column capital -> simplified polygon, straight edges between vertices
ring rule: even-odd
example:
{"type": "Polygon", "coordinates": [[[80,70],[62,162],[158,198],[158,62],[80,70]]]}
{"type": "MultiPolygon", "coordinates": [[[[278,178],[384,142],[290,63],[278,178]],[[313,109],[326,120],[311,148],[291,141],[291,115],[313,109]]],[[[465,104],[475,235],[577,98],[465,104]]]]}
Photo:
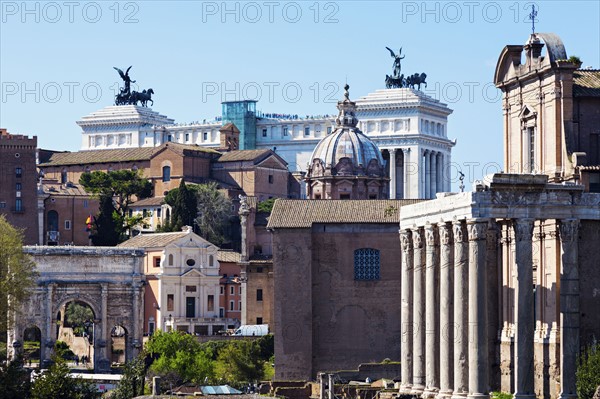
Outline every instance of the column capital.
{"type": "Polygon", "coordinates": [[[487,239],[487,232],[489,221],[488,219],[467,219],[467,225],[468,237],[469,241],[478,241],[487,239]]]}
{"type": "Polygon", "coordinates": [[[577,219],[561,219],[558,227],[559,231],[560,238],[562,242],[572,243],[577,241],[578,236],[579,220],[577,219]]]}
{"type": "Polygon", "coordinates": [[[413,247],[414,248],[422,248],[423,246],[423,239],[422,228],[420,228],[416,227],[412,229],[413,247]]]}
{"type": "Polygon", "coordinates": [[[409,148],[401,148],[401,150],[402,150],[404,154],[410,153],[411,149],[409,148]]]}
{"type": "Polygon", "coordinates": [[[450,223],[440,222],[438,225],[440,240],[441,245],[450,245],[452,241],[453,238],[452,233],[453,227],[450,223]]]}
{"type": "Polygon", "coordinates": [[[525,219],[517,219],[513,220],[513,225],[515,232],[515,237],[517,242],[526,241],[532,241],[534,223],[534,219],[527,218],[525,219]]]}
{"type": "Polygon", "coordinates": [[[433,247],[438,245],[437,234],[437,225],[434,223],[427,223],[424,230],[425,232],[425,238],[427,247],[433,247]]]}
{"type": "Polygon", "coordinates": [[[405,229],[400,231],[401,246],[403,251],[408,251],[413,249],[412,246],[412,231],[409,229],[405,229]]]}
{"type": "Polygon", "coordinates": [[[464,229],[463,221],[458,220],[454,220],[452,223],[453,234],[454,238],[454,242],[457,243],[465,242],[467,236],[464,229]]]}

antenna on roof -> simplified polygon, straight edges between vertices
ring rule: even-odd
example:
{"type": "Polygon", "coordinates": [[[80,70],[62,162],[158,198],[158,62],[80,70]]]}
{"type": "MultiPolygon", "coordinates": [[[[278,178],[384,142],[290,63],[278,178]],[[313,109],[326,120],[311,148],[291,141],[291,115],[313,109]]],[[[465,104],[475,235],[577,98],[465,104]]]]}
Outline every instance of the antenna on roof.
{"type": "Polygon", "coordinates": [[[531,20],[532,24],[532,34],[535,34],[535,19],[537,15],[538,12],[535,10],[535,6],[536,5],[532,4],[532,10],[528,17],[531,20]]]}

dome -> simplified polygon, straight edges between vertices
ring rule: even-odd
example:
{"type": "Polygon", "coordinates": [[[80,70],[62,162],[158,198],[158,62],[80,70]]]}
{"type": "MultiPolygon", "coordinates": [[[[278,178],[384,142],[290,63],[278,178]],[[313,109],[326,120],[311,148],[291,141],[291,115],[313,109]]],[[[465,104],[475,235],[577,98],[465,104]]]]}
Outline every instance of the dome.
{"type": "Polygon", "coordinates": [[[345,85],[345,100],[338,102],[339,115],[336,120],[337,125],[334,131],[318,143],[312,154],[309,174],[317,175],[325,169],[334,169],[331,174],[370,175],[383,176],[383,158],[376,144],[359,130],[356,126],[358,121],[355,116],[356,104],[349,100],[348,85],[345,85]]]}

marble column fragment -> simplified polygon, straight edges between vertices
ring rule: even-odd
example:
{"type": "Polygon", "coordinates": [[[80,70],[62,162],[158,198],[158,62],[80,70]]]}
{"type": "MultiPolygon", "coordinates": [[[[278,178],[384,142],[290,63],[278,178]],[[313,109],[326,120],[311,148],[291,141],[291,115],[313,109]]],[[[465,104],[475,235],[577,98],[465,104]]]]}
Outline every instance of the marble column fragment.
{"type": "Polygon", "coordinates": [[[577,399],[575,372],[577,368],[577,358],[580,348],[579,338],[580,334],[579,315],[579,283],[578,260],[578,232],[579,220],[573,219],[565,219],[560,221],[559,229],[561,249],[560,292],[560,371],[561,391],[558,395],[559,399],[577,399]]]}
{"type": "Polygon", "coordinates": [[[468,247],[466,227],[463,221],[454,221],[452,225],[454,241],[454,288],[453,339],[454,345],[453,350],[454,372],[453,381],[454,379],[452,399],[463,399],[467,396],[468,390],[468,318],[467,308],[468,288],[468,247]]]}
{"type": "Polygon", "coordinates": [[[413,349],[413,317],[412,313],[413,309],[413,252],[412,233],[410,229],[401,230],[401,236],[400,234],[402,252],[401,287],[401,322],[402,326],[401,357],[401,384],[400,391],[404,393],[410,393],[412,387],[413,373],[413,363],[412,359],[413,349]]]}
{"type": "Polygon", "coordinates": [[[468,347],[469,363],[469,391],[468,398],[489,398],[488,363],[488,357],[487,342],[488,338],[487,329],[487,284],[486,261],[486,244],[488,224],[487,220],[474,219],[467,222],[467,226],[469,237],[469,279],[468,302],[469,343],[468,347]]]}
{"type": "Polygon", "coordinates": [[[414,228],[413,233],[414,266],[413,273],[413,380],[412,393],[416,395],[422,395],[425,385],[425,322],[425,276],[424,269],[425,259],[422,228],[414,228]]]}
{"type": "Polygon", "coordinates": [[[425,347],[425,358],[426,388],[423,397],[435,397],[439,390],[439,293],[438,289],[439,275],[439,247],[437,225],[428,223],[425,228],[426,248],[426,283],[425,294],[426,298],[425,323],[426,340],[425,347]]]}
{"type": "Polygon", "coordinates": [[[438,397],[442,398],[451,396],[453,391],[453,339],[454,334],[453,325],[453,313],[454,309],[453,296],[453,268],[454,270],[453,259],[454,259],[452,233],[452,225],[448,223],[439,223],[440,249],[440,279],[439,283],[440,287],[440,348],[439,352],[440,356],[440,391],[438,397]]]}
{"type": "Polygon", "coordinates": [[[516,321],[514,374],[515,372],[515,389],[514,398],[535,398],[534,385],[534,304],[533,281],[532,252],[532,239],[534,219],[517,219],[513,224],[516,238],[515,249],[517,283],[515,299],[516,321]]]}

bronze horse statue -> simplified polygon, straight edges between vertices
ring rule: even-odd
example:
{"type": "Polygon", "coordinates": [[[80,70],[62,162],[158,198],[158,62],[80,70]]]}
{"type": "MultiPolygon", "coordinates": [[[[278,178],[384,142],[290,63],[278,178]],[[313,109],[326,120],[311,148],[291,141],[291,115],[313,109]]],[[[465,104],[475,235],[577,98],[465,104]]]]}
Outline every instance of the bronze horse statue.
{"type": "Polygon", "coordinates": [[[426,88],[427,87],[426,78],[428,76],[424,73],[420,73],[422,74],[414,73],[416,74],[411,75],[406,78],[406,87],[415,88],[416,85],[418,90],[422,89],[421,88],[421,84],[424,84],[426,88]]]}
{"type": "Polygon", "coordinates": [[[147,103],[149,100],[152,104],[153,107],[153,100],[151,99],[151,95],[155,93],[154,92],[152,88],[147,89],[149,90],[144,90],[140,93],[135,91],[132,92],[129,100],[130,104],[137,105],[138,100],[139,101],[143,107],[147,107],[147,103]]]}

